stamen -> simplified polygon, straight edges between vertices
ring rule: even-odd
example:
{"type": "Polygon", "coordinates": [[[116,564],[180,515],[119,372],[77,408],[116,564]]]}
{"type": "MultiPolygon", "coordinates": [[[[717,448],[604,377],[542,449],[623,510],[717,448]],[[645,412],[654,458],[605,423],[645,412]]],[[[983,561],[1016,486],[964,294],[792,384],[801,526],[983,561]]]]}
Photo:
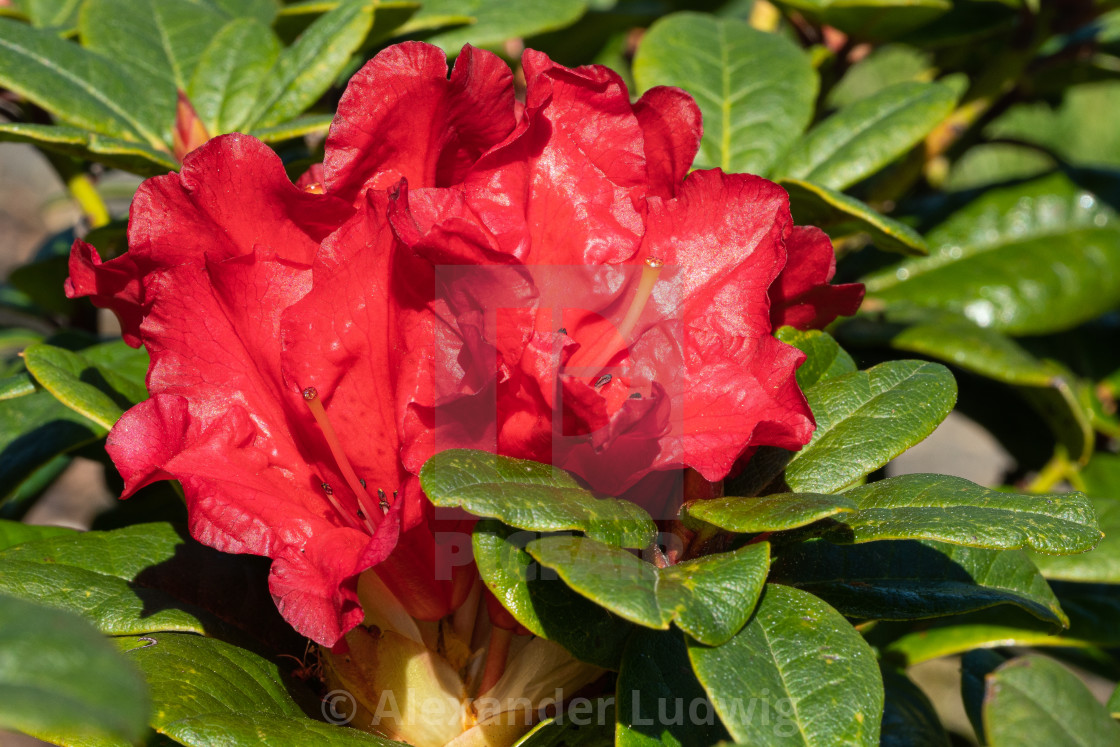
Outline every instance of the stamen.
{"type": "MultiPolygon", "coordinates": [[[[384,514],[389,512],[390,504],[383,489],[379,488],[377,491],[379,502],[379,506],[384,514]]],[[[394,498],[396,494],[394,491],[394,498]]]]}
{"type": "Polygon", "coordinates": [[[595,382],[593,386],[597,389],[602,387],[609,383],[613,378],[611,374],[604,374],[595,382]]]}
{"type": "Polygon", "coordinates": [[[375,530],[375,524],[370,520],[371,512],[363,499],[368,498],[361,480],[357,476],[345,454],[336,433],[333,428],[318,397],[318,391],[313,387],[307,387],[302,393],[304,399],[321,430],[337,465],[354,493],[360,509],[358,514],[372,534],[375,530]]]}
{"type": "Polygon", "coordinates": [[[600,368],[606,365],[618,352],[629,344],[629,339],[641,316],[649,300],[664,263],[660,258],[648,257],[645,262],[635,295],[625,316],[617,328],[600,339],[586,350],[578,350],[569,364],[574,367],[587,367],[600,368]]]}
{"type": "Polygon", "coordinates": [[[359,529],[361,528],[342,507],[335,496],[332,486],[328,483],[324,481],[320,481],[320,486],[332,506],[343,520],[352,527],[359,529]]]}

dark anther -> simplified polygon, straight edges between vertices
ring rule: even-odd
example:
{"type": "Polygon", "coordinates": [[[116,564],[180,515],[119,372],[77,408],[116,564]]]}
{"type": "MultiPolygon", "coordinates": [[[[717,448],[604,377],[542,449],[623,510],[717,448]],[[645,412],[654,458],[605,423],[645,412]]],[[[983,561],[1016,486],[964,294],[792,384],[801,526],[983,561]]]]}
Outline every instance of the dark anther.
{"type": "Polygon", "coordinates": [[[326,482],[321,482],[321,487],[325,493],[329,496],[329,495],[333,495],[333,488],[326,482]]]}
{"type": "Polygon", "coordinates": [[[641,393],[639,392],[635,392],[630,395],[629,394],[629,399],[641,399],[642,397],[641,393]]]}
{"type": "Polygon", "coordinates": [[[594,384],[594,388],[599,388],[605,385],[610,382],[612,378],[612,374],[605,374],[598,379],[594,384]]]}

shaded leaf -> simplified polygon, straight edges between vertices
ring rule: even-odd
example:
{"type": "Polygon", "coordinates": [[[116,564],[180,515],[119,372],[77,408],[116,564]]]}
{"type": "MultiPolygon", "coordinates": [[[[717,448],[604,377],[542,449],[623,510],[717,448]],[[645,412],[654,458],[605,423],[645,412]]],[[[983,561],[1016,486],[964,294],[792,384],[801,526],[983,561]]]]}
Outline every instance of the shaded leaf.
{"type": "Polygon", "coordinates": [[[178,164],[169,153],[143,143],[106,136],[77,127],[46,125],[27,123],[0,123],[0,141],[29,143],[50,151],[100,163],[144,176],[157,176],[178,168],[178,164]]]}
{"type": "Polygon", "coordinates": [[[462,509],[477,516],[497,519],[512,527],[536,532],[581,531],[594,539],[624,547],[641,548],[649,544],[655,534],[655,526],[644,510],[631,502],[609,498],[597,499],[592,492],[582,487],[572,475],[551,465],[499,456],[487,452],[451,449],[435,455],[424,464],[419,477],[425,493],[436,506],[462,509]]]}
{"type": "Polygon", "coordinates": [[[908,255],[924,255],[928,253],[927,243],[918,232],[906,225],[879,213],[864,203],[841,192],[808,182],[785,178],[777,181],[789,193],[792,215],[797,223],[816,225],[824,229],[831,235],[860,232],[869,234],[876,247],[883,250],[908,255]]]}
{"type": "Polygon", "coordinates": [[[617,615],[645,627],[667,630],[673,622],[692,637],[709,645],[719,645],[735,634],[747,620],[763,587],[769,566],[769,545],[765,543],[752,544],[732,552],[712,554],[660,569],[625,550],[575,536],[550,536],[529,543],[525,549],[538,563],[557,572],[568,586],[617,615]]]}
{"type": "Polygon", "coordinates": [[[760,497],[725,497],[694,502],[685,506],[682,517],[690,528],[698,528],[703,524],[708,524],[730,532],[745,533],[784,531],[807,525],[823,519],[856,510],[856,503],[841,495],[828,495],[805,493],[794,494],[783,493],[760,497]]]}
{"type": "Polygon", "coordinates": [[[928,23],[943,14],[953,6],[949,0],[846,0],[776,0],[778,5],[797,11],[815,22],[832,26],[860,39],[884,40],[894,38],[928,23]]]}
{"type": "Polygon", "coordinates": [[[469,0],[465,1],[431,0],[421,4],[421,10],[409,20],[408,30],[413,31],[434,26],[456,24],[467,20],[467,25],[435,34],[426,40],[447,50],[449,55],[457,55],[464,44],[488,47],[494,47],[509,39],[526,37],[570,26],[582,16],[589,6],[587,0],[469,0]]]}
{"type": "Polygon", "coordinates": [[[657,20],[643,37],[633,64],[634,78],[641,92],[658,85],[680,86],[694,97],[702,112],[704,132],[699,153],[693,165],[697,168],[719,167],[728,172],[745,172],[764,175],[811,121],[818,85],[817,76],[804,52],[786,38],[756,30],[738,19],[722,19],[698,13],[683,12],[669,15],[657,20]]]}
{"type": "Polygon", "coordinates": [[[787,326],[780,328],[774,335],[781,341],[797,348],[806,354],[807,359],[798,369],[796,375],[798,386],[803,390],[819,382],[856,371],[857,367],[850,355],[827,333],[817,330],[799,330],[793,327],[787,326]]]}
{"type": "Polygon", "coordinates": [[[40,390],[32,394],[0,401],[0,500],[9,498],[41,467],[56,457],[84,445],[96,442],[105,436],[106,429],[73,411],[61,403],[49,392],[40,390]]]}
{"type": "Polygon", "coordinates": [[[119,375],[112,368],[99,368],[81,354],[43,343],[28,347],[24,352],[25,364],[41,385],[67,406],[107,430],[113,426],[127,407],[136,402],[131,397],[138,394],[146,398],[147,391],[140,387],[138,392],[134,383],[119,375]]]}
{"type": "Polygon", "coordinates": [[[902,673],[884,668],[882,672],[885,698],[880,739],[881,747],[949,747],[950,740],[931,702],[924,692],[902,673]]]}

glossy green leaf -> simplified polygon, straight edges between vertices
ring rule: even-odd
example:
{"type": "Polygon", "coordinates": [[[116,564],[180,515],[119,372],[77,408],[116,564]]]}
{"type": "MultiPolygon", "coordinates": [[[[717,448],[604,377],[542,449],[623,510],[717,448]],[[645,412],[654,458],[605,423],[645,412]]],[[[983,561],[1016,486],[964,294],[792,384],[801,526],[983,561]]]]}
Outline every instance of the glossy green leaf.
{"type": "Polygon", "coordinates": [[[617,717],[615,744],[619,747],[707,747],[725,741],[728,735],[692,669],[683,636],[675,632],[659,632],[640,630],[634,634],[627,645],[616,689],[617,717]]]}
{"type": "Polygon", "coordinates": [[[7,400],[32,394],[39,390],[32,376],[26,372],[23,372],[18,374],[0,379],[0,400],[7,400]]]}
{"type": "Polygon", "coordinates": [[[687,12],[668,15],[655,22],[643,37],[633,65],[634,78],[641,92],[658,85],[679,86],[695,97],[703,116],[704,135],[694,166],[698,168],[719,167],[726,171],[765,174],[810,122],[819,85],[816,74],[804,52],[784,37],[755,30],[743,21],[687,12]]]}
{"type": "Polygon", "coordinates": [[[21,485],[33,475],[37,469],[60,455],[103,438],[106,432],[104,428],[73,411],[61,403],[49,392],[40,390],[32,394],[0,401],[0,500],[7,499],[19,490],[21,485]]]}
{"type": "Polygon", "coordinates": [[[853,64],[844,74],[840,81],[828,91],[824,106],[829,109],[837,109],[873,95],[886,88],[903,82],[926,80],[934,73],[932,55],[909,46],[900,44],[879,46],[872,49],[869,54],[853,64]]]}
{"type": "Polygon", "coordinates": [[[16,521],[6,520],[0,520],[0,551],[19,544],[55,536],[73,534],[75,530],[65,527],[53,526],[31,525],[16,521]]]}
{"type": "Polygon", "coordinates": [[[167,131],[174,116],[173,109],[166,112],[156,110],[145,95],[154,89],[142,82],[117,63],[63,39],[51,32],[35,29],[10,19],[0,18],[0,84],[40,106],[65,123],[122,139],[143,141],[158,148],[162,145],[162,134],[167,131]]]}
{"type": "Polygon", "coordinates": [[[884,668],[883,677],[885,701],[880,738],[880,747],[949,747],[950,741],[933,705],[923,691],[902,673],[884,668]]]}
{"type": "Polygon", "coordinates": [[[266,143],[273,143],[314,134],[326,135],[333,119],[332,115],[305,115],[288,120],[281,124],[252,130],[250,134],[266,143]]]}
{"type": "Polygon", "coordinates": [[[807,359],[798,369],[796,375],[798,386],[804,390],[819,382],[856,371],[857,367],[851,356],[827,333],[817,330],[801,330],[788,326],[780,328],[775,334],[778,339],[797,348],[806,354],[807,359]]]}
{"type": "Polygon", "coordinates": [[[885,40],[894,38],[928,23],[944,13],[952,7],[950,0],[777,0],[778,5],[798,12],[818,23],[832,26],[859,39],[885,40]]]}
{"type": "Polygon", "coordinates": [[[453,449],[436,454],[424,464],[419,477],[425,493],[436,506],[462,509],[477,516],[497,519],[512,527],[536,532],[582,531],[592,538],[611,544],[632,548],[642,548],[649,544],[657,530],[645,510],[630,502],[609,498],[600,499],[579,484],[571,474],[553,466],[530,461],[498,456],[487,452],[453,449]]]}
{"type": "Polygon", "coordinates": [[[757,745],[877,745],[883,708],[883,684],[872,649],[842,615],[809,593],[776,584],[768,584],[753,617],[738,635],[720,647],[707,647],[697,643],[689,644],[689,654],[695,671],[725,726],[738,743],[757,745]],[[769,725],[761,721],[763,710],[768,708],[769,725]]]}
{"type": "Polygon", "coordinates": [[[282,51],[273,67],[266,77],[252,112],[245,122],[246,127],[259,128],[278,124],[294,117],[310,107],[334,82],[364,39],[372,24],[373,12],[373,0],[344,0],[334,9],[321,16],[304,31],[292,45],[282,51]]]}
{"type": "Polygon", "coordinates": [[[1001,666],[987,677],[987,688],[983,708],[983,720],[986,743],[994,747],[1019,747],[1023,745],[1100,745],[1120,743],[1120,727],[1077,676],[1057,662],[1041,655],[1029,655],[1014,659],[1001,666]]]}
{"type": "Polygon", "coordinates": [[[84,0],[23,0],[22,5],[33,26],[43,28],[69,30],[76,27],[79,12],[84,0]]]}
{"type": "Polygon", "coordinates": [[[421,4],[421,10],[409,21],[409,26],[430,25],[439,21],[455,23],[459,17],[469,18],[468,25],[438,33],[426,40],[443,48],[451,55],[458,54],[462,46],[467,43],[477,46],[494,47],[507,40],[526,37],[570,26],[584,14],[588,6],[588,0],[431,0],[421,4]]]}
{"type": "Polygon", "coordinates": [[[866,204],[841,192],[808,182],[791,179],[779,179],[779,184],[788,192],[791,203],[791,211],[797,223],[815,225],[824,229],[831,235],[842,235],[846,233],[868,233],[876,247],[883,250],[908,255],[924,255],[928,253],[927,243],[919,233],[905,224],[878,213],[866,204]]]}
{"type": "Polygon", "coordinates": [[[907,82],[895,85],[843,108],[812,129],[795,144],[774,170],[778,175],[821,185],[836,190],[842,190],[870,176],[901,156],[920,141],[951,112],[956,102],[956,95],[949,87],[935,83],[907,82]]]}
{"type": "Polygon", "coordinates": [[[160,0],[85,0],[80,17],[79,29],[83,46],[110,59],[126,61],[130,69],[147,82],[146,96],[160,108],[173,112],[176,105],[176,91],[187,90],[200,58],[214,34],[226,21],[226,16],[206,0],[177,0],[171,3],[160,0]]]}
{"type": "Polygon", "coordinates": [[[979,610],[1001,604],[1013,604],[1054,625],[1065,626],[1069,623],[1050,587],[1025,553],[1018,550],[1004,551],[962,547],[934,542],[900,541],[875,542],[856,546],[838,546],[816,540],[787,549],[774,564],[771,579],[816,594],[848,617],[893,620],[927,618],[979,610]]]}
{"type": "Polygon", "coordinates": [[[954,476],[926,474],[909,474],[884,479],[848,490],[843,495],[856,503],[857,511],[842,516],[827,536],[833,542],[858,543],[887,539],[927,539],[974,547],[997,549],[1015,549],[1027,547],[1053,554],[1077,553],[1092,549],[1102,537],[1091,503],[1085,495],[1077,492],[1050,494],[1018,494],[995,491],[954,476]]]}
{"type": "Polygon", "coordinates": [[[149,636],[116,638],[115,643],[143,673],[150,689],[154,707],[150,723],[155,730],[182,744],[204,746],[218,743],[236,746],[266,744],[381,745],[397,744],[358,731],[310,720],[289,693],[290,689],[303,690],[284,677],[277,665],[248,651],[217,640],[178,633],[157,633],[149,636]]]}
{"type": "Polygon", "coordinates": [[[517,530],[485,518],[476,525],[472,539],[474,555],[480,574],[487,587],[517,621],[535,634],[559,643],[583,661],[611,669],[618,669],[623,647],[634,630],[630,624],[573,591],[558,579],[555,573],[541,567],[523,548],[530,541],[539,537],[537,533],[517,530]]]}
{"type": "Polygon", "coordinates": [[[220,29],[201,53],[186,91],[207,132],[213,135],[237,131],[244,125],[256,100],[257,94],[280,54],[280,42],[270,28],[251,18],[243,18],[230,22],[220,29]]]}
{"type": "Polygon", "coordinates": [[[667,630],[673,622],[694,638],[709,645],[719,645],[735,634],[747,620],[763,587],[769,566],[769,547],[767,543],[749,545],[735,551],[704,556],[660,569],[625,550],[576,536],[550,536],[529,543],[525,549],[540,564],[557,572],[567,585],[584,596],[623,618],[645,627],[667,630]]]}
{"type": "Polygon", "coordinates": [[[810,443],[800,451],[792,454],[786,467],[785,481],[794,492],[829,493],[851,485],[929,435],[947,415],[956,401],[956,383],[951,373],[939,364],[914,361],[890,361],[871,368],[824,381],[806,392],[817,426],[810,443]]]}
{"type": "Polygon", "coordinates": [[[106,136],[77,127],[60,126],[29,123],[0,123],[0,141],[29,143],[50,151],[100,163],[144,176],[157,176],[178,168],[178,164],[168,152],[143,143],[106,136]]]}
{"type": "Polygon", "coordinates": [[[752,533],[790,530],[855,510],[856,504],[845,496],[801,493],[797,494],[781,493],[760,497],[724,497],[694,502],[684,507],[682,518],[689,527],[696,528],[706,524],[734,533],[752,533]]]}
{"type": "Polygon", "coordinates": [[[75,739],[110,739],[135,741],[144,733],[150,705],[142,676],[118,652],[115,647],[87,623],[74,615],[8,596],[0,597],[0,727],[33,732],[46,730],[75,739]]]}
{"type": "Polygon", "coordinates": [[[1080,473],[1079,478],[1094,507],[1104,538],[1097,547],[1088,552],[1076,555],[1058,556],[1035,554],[1033,560],[1047,578],[1070,581],[1120,584],[1120,456],[1099,452],[1080,473]]]}
{"type": "Polygon", "coordinates": [[[185,530],[163,523],[135,525],[109,532],[95,531],[64,535],[20,544],[0,551],[0,592],[81,614],[109,635],[128,635],[173,630],[242,639],[230,625],[219,621],[209,610],[252,629],[255,638],[271,643],[290,643],[292,629],[281,620],[267,591],[267,561],[224,554],[203,546],[188,537],[185,530]]]}
{"type": "Polygon", "coordinates": [[[112,427],[132,402],[121,390],[130,388],[129,383],[121,380],[111,369],[98,368],[80,354],[61,348],[42,343],[30,347],[24,351],[25,364],[40,384],[67,406],[107,430],[112,427]]]}
{"type": "Polygon", "coordinates": [[[1120,303],[1120,225],[1114,212],[1094,195],[1076,186],[1061,174],[1024,184],[990,191],[956,213],[927,236],[935,251],[927,258],[909,260],[865,279],[869,296],[884,304],[911,304],[961,313],[979,325],[1017,334],[1038,334],[1063,330],[1097,316],[1120,303]]]}
{"type": "Polygon", "coordinates": [[[877,344],[888,344],[895,349],[935,358],[976,374],[1018,387],[1020,392],[1050,425],[1067,451],[1076,460],[1087,459],[1096,444],[1091,415],[1083,401],[1074,375],[1058,363],[1038,359],[1012,339],[993,329],[981,327],[959,314],[936,310],[902,307],[854,319],[845,324],[841,333],[846,340],[877,344]]]}

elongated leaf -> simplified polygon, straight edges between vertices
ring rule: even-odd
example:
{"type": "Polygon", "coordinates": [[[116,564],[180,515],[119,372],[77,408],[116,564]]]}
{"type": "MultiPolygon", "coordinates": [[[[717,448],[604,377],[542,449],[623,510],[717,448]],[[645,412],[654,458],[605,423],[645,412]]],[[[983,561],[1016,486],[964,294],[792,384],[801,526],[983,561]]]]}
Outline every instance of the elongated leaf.
{"type": "Polygon", "coordinates": [[[268,75],[251,114],[243,124],[250,128],[261,128],[281,123],[301,113],[317,100],[332,84],[348,62],[351,54],[360,46],[371,26],[373,15],[372,0],[345,0],[334,9],[326,13],[309,26],[290,47],[283,50],[268,75]]]}
{"type": "Polygon", "coordinates": [[[30,123],[0,123],[0,141],[30,143],[47,150],[100,163],[144,176],[157,176],[179,167],[168,151],[158,149],[145,143],[106,136],[77,127],[42,125],[30,123]]]}
{"type": "Polygon", "coordinates": [[[1054,494],[1012,494],[985,488],[958,477],[945,475],[910,474],[889,478],[850,489],[843,494],[857,504],[857,510],[840,518],[841,523],[826,535],[833,541],[858,543],[884,539],[929,539],[967,546],[1000,549],[1015,549],[1027,547],[1054,554],[1077,553],[1092,549],[1102,537],[1091,503],[1085,495],[1077,492],[1054,494]]]}
{"type": "Polygon", "coordinates": [[[267,143],[273,143],[313,134],[326,134],[333,119],[330,115],[305,115],[287,121],[281,124],[252,130],[250,134],[267,143]]]}
{"type": "Polygon", "coordinates": [[[116,638],[114,642],[142,671],[150,688],[154,707],[150,723],[154,729],[182,744],[203,746],[218,743],[240,746],[262,744],[389,745],[398,744],[356,731],[310,720],[288,692],[293,686],[285,680],[277,665],[250,652],[217,640],[175,633],[157,633],[149,636],[116,638]]]}
{"type": "Polygon", "coordinates": [[[857,367],[850,355],[827,333],[817,330],[804,331],[787,326],[779,329],[776,333],[776,337],[783,342],[797,348],[806,354],[807,359],[798,369],[796,375],[798,384],[803,390],[819,382],[856,371],[857,367]]]}
{"type": "Polygon", "coordinates": [[[1106,706],[1113,718],[1120,718],[1120,687],[1118,687],[1112,693],[1106,706]]]}
{"type": "Polygon", "coordinates": [[[0,401],[0,501],[9,498],[41,467],[57,457],[76,448],[95,442],[104,437],[107,430],[66,407],[49,392],[40,390],[34,393],[0,401]]]}
{"type": "Polygon", "coordinates": [[[994,671],[987,679],[987,689],[983,709],[984,730],[987,743],[993,747],[1016,747],[1031,744],[1066,745],[1100,745],[1120,743],[1120,727],[1077,676],[1053,660],[1039,655],[1030,655],[1011,660],[994,671]]]}
{"type": "Polygon", "coordinates": [[[0,379],[0,400],[7,400],[32,394],[39,389],[35,383],[34,379],[26,371],[18,374],[0,379]]]}
{"type": "Polygon", "coordinates": [[[693,673],[683,636],[675,632],[663,633],[644,630],[635,633],[627,646],[618,680],[616,696],[618,720],[615,737],[618,747],[704,747],[723,742],[729,735],[717,717],[711,701],[693,673]]]}
{"type": "Polygon", "coordinates": [[[911,304],[961,313],[979,325],[1017,334],[1037,334],[1063,330],[1095,317],[1120,303],[1120,225],[1114,212],[1092,194],[1073,185],[1065,176],[1059,174],[1022,185],[989,191],[930,233],[928,239],[935,252],[928,258],[904,261],[900,266],[866,277],[868,294],[885,304],[911,304]]]}
{"type": "Polygon", "coordinates": [[[613,742],[613,735],[617,718],[614,698],[600,698],[593,700],[581,698],[566,711],[553,718],[547,718],[539,723],[528,733],[514,744],[513,747],[599,747],[613,742]]]}
{"type": "Polygon", "coordinates": [[[477,46],[493,47],[511,39],[524,37],[564,28],[576,22],[586,11],[589,3],[585,0],[469,0],[465,1],[433,0],[421,4],[422,10],[408,22],[410,28],[420,28],[442,18],[443,24],[456,23],[456,16],[469,17],[468,25],[435,34],[427,40],[441,47],[451,55],[458,54],[462,46],[467,43],[477,46]]]}
{"type": "Polygon", "coordinates": [[[421,483],[428,498],[438,507],[461,508],[474,515],[496,519],[510,526],[535,532],[582,531],[594,539],[624,547],[643,548],[653,539],[655,527],[648,515],[634,503],[610,498],[600,499],[579,484],[573,476],[561,469],[535,462],[498,456],[485,452],[453,449],[441,452],[427,461],[420,472],[421,483]]]}
{"type": "Polygon", "coordinates": [[[942,726],[936,711],[926,694],[902,673],[884,669],[883,674],[885,700],[880,741],[881,747],[950,747],[949,735],[942,726]]]}
{"type": "Polygon", "coordinates": [[[795,10],[818,23],[835,27],[860,39],[886,40],[894,38],[928,23],[953,7],[949,0],[778,0],[778,5],[795,10]]]}
{"type": "Polygon", "coordinates": [[[1050,424],[1056,436],[1075,460],[1088,460],[1095,443],[1091,414],[1083,402],[1074,375],[1058,363],[1038,359],[1012,339],[994,329],[984,328],[957,314],[935,310],[903,307],[847,323],[843,329],[844,339],[890,345],[896,349],[932,357],[974,373],[1018,387],[1025,398],[1050,424]]]}
{"type": "Polygon", "coordinates": [[[1047,578],[1070,581],[1120,584],[1120,485],[1115,484],[1120,480],[1120,456],[1100,452],[1080,474],[1095,511],[1105,538],[1091,551],[1079,555],[1059,556],[1033,554],[1033,560],[1047,578]]]}
{"type": "Polygon", "coordinates": [[[180,0],[170,3],[159,0],[85,0],[81,15],[79,29],[83,46],[110,59],[127,60],[129,67],[150,84],[148,96],[170,111],[174,110],[177,90],[186,91],[203,52],[213,35],[226,21],[226,15],[206,0],[180,0]]]}
{"type": "Polygon", "coordinates": [[[773,569],[772,579],[816,594],[848,617],[891,620],[924,618],[963,613],[1002,604],[1013,604],[1054,625],[1066,626],[1069,622],[1052,590],[1024,552],[1017,550],[1003,551],[960,547],[934,542],[892,541],[845,547],[818,541],[798,545],[783,553],[773,569]]]}
{"type": "Polygon", "coordinates": [[[173,108],[163,113],[149,104],[146,95],[157,88],[143,83],[113,61],[60,38],[52,32],[40,30],[0,17],[0,85],[25,97],[66,123],[124,140],[140,140],[158,148],[162,145],[162,134],[169,131],[174,115],[173,108]]]}
{"type": "Polygon", "coordinates": [[[208,132],[212,135],[238,131],[246,121],[256,100],[257,94],[280,54],[280,42],[271,29],[252,18],[242,18],[228,23],[215,35],[200,55],[196,68],[186,90],[191,101],[208,132]]]}
{"type": "Polygon", "coordinates": [[[119,390],[130,388],[128,382],[121,382],[119,377],[111,370],[99,369],[80,354],[43,343],[29,347],[24,353],[25,364],[41,385],[67,406],[107,430],[113,426],[126,408],[133,403],[119,390]]]}
{"type": "Polygon", "coordinates": [[[905,224],[881,214],[862,202],[841,192],[806,181],[785,178],[777,180],[790,196],[792,214],[798,223],[821,226],[832,236],[848,233],[868,233],[877,248],[905,255],[925,255],[929,252],[926,242],[919,233],[905,224]]]}
{"type": "Polygon", "coordinates": [[[818,426],[809,444],[791,456],[785,472],[786,483],[796,492],[829,493],[852,484],[929,435],[952,409],[956,399],[956,383],[949,371],[939,364],[910,361],[890,361],[871,368],[828,380],[805,392],[818,426]]]}
{"type": "Polygon", "coordinates": [[[54,536],[72,534],[75,530],[63,527],[31,525],[9,520],[0,520],[0,550],[6,549],[15,545],[54,536]]]}
{"type": "Polygon", "coordinates": [[[806,55],[786,38],[756,30],[743,21],[689,12],[672,14],[656,21],[644,36],[634,60],[634,78],[641,92],[658,85],[679,86],[695,97],[703,116],[704,135],[694,166],[698,168],[719,167],[728,172],[746,172],[765,175],[790,144],[802,133],[810,121],[819,83],[806,55]]]}
{"type": "Polygon", "coordinates": [[[33,25],[40,28],[59,29],[71,30],[76,26],[80,8],[84,0],[23,0],[22,5],[33,25]]]}
{"type": "Polygon", "coordinates": [[[610,669],[618,669],[624,646],[634,630],[630,624],[573,591],[552,572],[541,567],[523,548],[530,541],[539,537],[537,533],[516,530],[485,518],[476,525],[472,539],[475,560],[482,578],[487,587],[517,621],[535,634],[557,642],[583,661],[610,669]]]}
{"type": "Polygon", "coordinates": [[[551,536],[531,542],[525,549],[540,564],[557,572],[571,588],[617,615],[645,627],[668,630],[672,622],[694,638],[709,645],[719,645],[735,634],[747,620],[763,587],[769,565],[769,547],[767,543],[749,545],[734,552],[713,554],[660,569],[624,550],[580,537],[551,536]]]}
{"type": "Polygon", "coordinates": [[[843,108],[807,133],[775,168],[775,173],[785,177],[811,182],[836,190],[842,190],[873,174],[904,154],[922,139],[951,112],[956,100],[955,92],[946,86],[935,83],[905,82],[888,88],[843,108]]]}
{"type": "Polygon", "coordinates": [[[695,671],[725,726],[738,743],[757,745],[877,745],[883,704],[883,686],[875,656],[866,642],[839,613],[809,593],[769,583],[751,620],[738,635],[719,648],[689,644],[689,655],[695,671]]]}
{"type": "Polygon", "coordinates": [[[144,732],[150,704],[141,676],[104,637],[77,616],[9,596],[0,598],[0,693],[0,727],[33,732],[46,730],[74,738],[137,740],[144,732]]]}
{"type": "Polygon", "coordinates": [[[725,497],[695,502],[685,506],[683,518],[688,526],[697,528],[704,523],[735,533],[748,533],[791,530],[827,518],[855,510],[856,504],[845,496],[800,493],[796,494],[783,493],[754,498],[740,497],[725,497]]]}

